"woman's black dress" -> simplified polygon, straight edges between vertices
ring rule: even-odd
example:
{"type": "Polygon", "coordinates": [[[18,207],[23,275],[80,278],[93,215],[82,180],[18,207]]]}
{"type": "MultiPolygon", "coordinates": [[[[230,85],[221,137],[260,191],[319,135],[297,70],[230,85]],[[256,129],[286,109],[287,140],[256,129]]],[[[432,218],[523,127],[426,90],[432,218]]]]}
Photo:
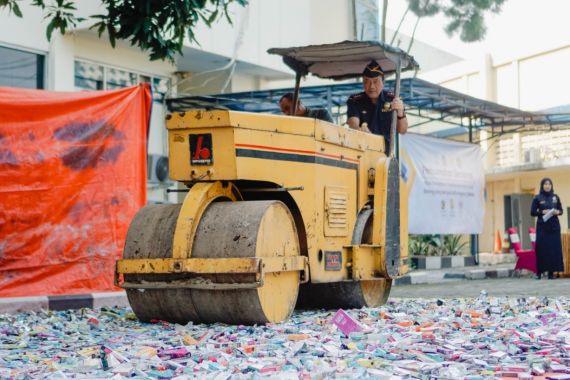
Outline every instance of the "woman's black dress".
{"type": "Polygon", "coordinates": [[[561,229],[558,216],[554,215],[545,222],[543,219],[543,210],[557,209],[562,213],[563,211],[560,199],[557,194],[549,193],[541,193],[534,197],[531,208],[531,215],[537,217],[536,230],[536,249],[537,275],[546,272],[564,272],[562,253],[561,240],[561,229]]]}

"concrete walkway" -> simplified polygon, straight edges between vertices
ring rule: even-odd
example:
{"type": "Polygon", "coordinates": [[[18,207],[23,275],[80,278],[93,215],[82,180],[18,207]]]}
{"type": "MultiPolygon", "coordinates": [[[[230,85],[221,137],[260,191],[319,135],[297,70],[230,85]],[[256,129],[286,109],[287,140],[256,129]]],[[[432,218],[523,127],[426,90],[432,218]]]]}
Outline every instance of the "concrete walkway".
{"type": "MultiPolygon", "coordinates": [[[[395,284],[397,286],[401,285],[420,284],[430,284],[464,280],[477,280],[513,277],[515,274],[514,269],[515,263],[505,263],[496,265],[463,267],[455,268],[450,268],[435,270],[421,270],[411,271],[406,275],[396,279],[395,284]]],[[[531,273],[526,272],[519,275],[531,277],[531,273]]]]}
{"type": "Polygon", "coordinates": [[[393,287],[390,293],[390,298],[416,298],[423,299],[446,298],[450,299],[457,298],[463,298],[478,297],[483,290],[490,296],[499,297],[514,297],[518,298],[539,297],[566,297],[570,296],[570,278],[562,278],[551,280],[544,278],[540,280],[536,280],[531,276],[515,277],[495,279],[486,279],[473,281],[449,280],[446,282],[426,284],[410,285],[402,285],[393,287]]]}

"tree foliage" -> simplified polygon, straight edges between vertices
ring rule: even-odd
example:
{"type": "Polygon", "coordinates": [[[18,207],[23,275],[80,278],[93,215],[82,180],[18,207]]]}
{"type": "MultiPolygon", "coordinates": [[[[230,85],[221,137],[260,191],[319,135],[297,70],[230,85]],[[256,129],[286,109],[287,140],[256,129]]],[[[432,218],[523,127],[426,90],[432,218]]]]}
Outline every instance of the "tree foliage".
{"type": "Polygon", "coordinates": [[[472,0],[471,2],[464,0],[452,0],[453,6],[444,9],[444,14],[452,20],[446,27],[446,32],[451,35],[460,29],[460,37],[462,41],[470,42],[482,40],[486,33],[486,27],[484,21],[484,12],[489,12],[496,13],[500,12],[501,7],[505,0],[472,0]]]}
{"type": "MultiPolygon", "coordinates": [[[[449,21],[444,28],[448,35],[452,37],[455,33],[459,32],[460,39],[464,42],[473,42],[483,40],[486,33],[486,28],[484,17],[486,12],[496,13],[500,12],[501,7],[506,0],[408,0],[408,7],[402,16],[390,43],[394,43],[402,25],[408,14],[411,13],[415,15],[416,19],[409,45],[406,51],[409,53],[414,42],[416,30],[421,19],[425,17],[431,17],[441,13],[446,17],[449,21]]],[[[383,0],[383,11],[382,36],[385,36],[385,31],[386,27],[385,18],[389,0],[383,0]]]]}
{"type": "Polygon", "coordinates": [[[418,18],[429,17],[442,13],[449,21],[445,27],[445,31],[451,36],[459,32],[460,39],[465,42],[481,41],[485,36],[487,28],[484,21],[484,17],[487,12],[496,13],[500,12],[501,7],[506,0],[408,0],[410,11],[415,14],[418,18]]]}
{"type": "MultiPolygon", "coordinates": [[[[98,31],[99,36],[106,33],[113,48],[118,40],[125,40],[149,53],[151,60],[166,59],[172,61],[177,53],[181,54],[185,37],[192,41],[198,42],[195,37],[194,30],[199,22],[203,22],[209,26],[218,19],[224,17],[231,23],[231,19],[228,10],[230,3],[237,3],[243,6],[247,5],[248,0],[100,0],[107,14],[92,15],[87,19],[93,23],[90,27],[98,31]]],[[[38,7],[45,11],[45,19],[49,20],[46,30],[48,40],[52,38],[53,31],[58,30],[62,35],[86,19],[76,16],[77,9],[75,5],[75,0],[33,0],[31,4],[38,7]]],[[[6,8],[17,17],[24,17],[18,4],[19,0],[0,0],[0,8],[6,8]]]]}

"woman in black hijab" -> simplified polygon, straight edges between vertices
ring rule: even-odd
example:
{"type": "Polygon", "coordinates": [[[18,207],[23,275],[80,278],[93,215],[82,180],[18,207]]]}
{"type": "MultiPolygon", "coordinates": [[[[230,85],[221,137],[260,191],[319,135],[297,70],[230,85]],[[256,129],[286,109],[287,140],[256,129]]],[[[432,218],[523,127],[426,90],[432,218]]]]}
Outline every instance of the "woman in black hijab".
{"type": "Polygon", "coordinates": [[[561,230],[558,218],[563,212],[561,201],[559,197],[554,193],[552,180],[549,178],[543,178],[540,184],[540,193],[534,197],[531,208],[531,215],[537,217],[536,230],[536,254],[537,274],[536,278],[540,279],[543,272],[548,272],[548,279],[554,279],[553,272],[564,272],[563,263],[561,241],[561,230]]]}

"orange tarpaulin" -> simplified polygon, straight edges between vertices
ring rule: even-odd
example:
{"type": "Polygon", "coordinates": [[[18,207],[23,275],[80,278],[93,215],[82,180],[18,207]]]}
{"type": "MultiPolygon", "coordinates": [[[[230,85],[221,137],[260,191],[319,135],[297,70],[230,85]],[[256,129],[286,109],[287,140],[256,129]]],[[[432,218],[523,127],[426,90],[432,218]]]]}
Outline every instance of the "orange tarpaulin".
{"type": "Polygon", "coordinates": [[[65,93],[0,87],[0,297],[43,295],[74,294],[117,289],[113,285],[114,263],[121,255],[128,226],[135,212],[146,203],[146,149],[151,97],[149,85],[141,85],[114,91],[82,92],[65,93]]]}

